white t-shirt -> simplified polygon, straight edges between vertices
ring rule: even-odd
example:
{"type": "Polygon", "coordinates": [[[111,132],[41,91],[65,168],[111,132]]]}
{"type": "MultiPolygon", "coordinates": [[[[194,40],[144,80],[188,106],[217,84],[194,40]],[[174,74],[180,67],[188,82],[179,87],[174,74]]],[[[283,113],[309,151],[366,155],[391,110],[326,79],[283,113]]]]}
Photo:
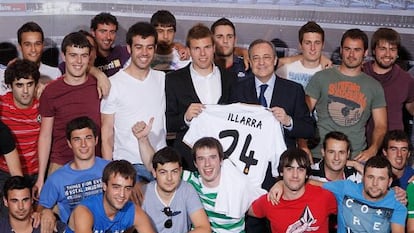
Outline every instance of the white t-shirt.
{"type": "Polygon", "coordinates": [[[148,137],[155,150],[161,149],[166,146],[165,106],[165,72],[157,71],[151,69],[146,78],[142,81],[134,78],[122,70],[118,72],[110,78],[111,86],[110,92],[107,98],[101,101],[101,113],[106,114],[114,114],[114,144],[113,159],[116,160],[124,159],[134,164],[142,162],[136,137],[132,134],[132,128],[135,123],[139,121],[145,121],[147,124],[151,117],[154,117],[153,125],[150,133],[148,137]]]}
{"type": "Polygon", "coordinates": [[[301,61],[297,59],[297,61],[284,65],[281,67],[277,69],[276,74],[280,77],[290,80],[302,85],[304,89],[306,87],[309,81],[314,74],[319,71],[323,68],[320,66],[313,68],[308,68],[304,67],[301,61]]]}
{"type": "Polygon", "coordinates": [[[40,63],[39,70],[40,74],[42,78],[46,78],[51,80],[55,80],[62,75],[61,70],[60,72],[59,68],[50,66],[42,63],[40,63]]]}
{"type": "Polygon", "coordinates": [[[245,174],[250,178],[252,184],[259,187],[263,182],[269,161],[272,165],[272,173],[275,177],[279,175],[277,169],[280,156],[286,149],[280,122],[278,122],[271,112],[261,106],[255,105],[249,105],[237,103],[229,105],[207,105],[200,115],[192,119],[190,127],[183,139],[185,143],[191,146],[200,138],[209,136],[219,139],[223,147],[226,156],[245,174]]]}

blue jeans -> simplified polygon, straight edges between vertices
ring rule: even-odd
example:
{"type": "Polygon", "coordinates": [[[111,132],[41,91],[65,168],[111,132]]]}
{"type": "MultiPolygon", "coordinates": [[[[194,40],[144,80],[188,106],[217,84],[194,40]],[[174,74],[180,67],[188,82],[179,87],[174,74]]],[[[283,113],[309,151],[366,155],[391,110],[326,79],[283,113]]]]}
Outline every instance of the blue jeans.
{"type": "Polygon", "coordinates": [[[136,178],[136,182],[150,182],[154,180],[154,178],[151,173],[151,172],[148,171],[143,164],[133,164],[134,167],[137,173],[136,178]]]}

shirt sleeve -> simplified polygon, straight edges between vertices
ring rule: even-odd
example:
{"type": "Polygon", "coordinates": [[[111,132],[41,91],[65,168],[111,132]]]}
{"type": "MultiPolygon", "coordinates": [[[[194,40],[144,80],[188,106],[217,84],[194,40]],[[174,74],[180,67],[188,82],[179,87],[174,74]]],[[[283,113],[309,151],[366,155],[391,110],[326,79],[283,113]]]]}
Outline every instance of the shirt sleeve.
{"type": "Polygon", "coordinates": [[[12,134],[10,130],[4,123],[0,121],[0,139],[1,137],[0,144],[0,152],[2,155],[7,154],[14,150],[15,148],[15,142],[12,134]]]}
{"type": "Polygon", "coordinates": [[[252,208],[254,213],[256,217],[261,218],[266,217],[267,215],[267,209],[269,209],[268,206],[270,202],[267,199],[267,194],[263,194],[259,199],[255,200],[252,204],[252,208]]]}

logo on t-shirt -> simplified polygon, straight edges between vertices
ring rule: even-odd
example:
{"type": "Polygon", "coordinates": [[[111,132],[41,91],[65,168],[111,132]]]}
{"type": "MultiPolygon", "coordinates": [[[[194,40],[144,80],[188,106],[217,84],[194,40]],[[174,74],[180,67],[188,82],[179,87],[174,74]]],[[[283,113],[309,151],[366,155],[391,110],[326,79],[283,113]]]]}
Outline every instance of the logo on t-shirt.
{"type": "Polygon", "coordinates": [[[343,210],[343,216],[347,232],[376,232],[381,233],[390,232],[390,222],[393,210],[388,208],[382,207],[371,206],[361,202],[349,196],[345,196],[342,202],[343,210]]]}
{"type": "Polygon", "coordinates": [[[367,102],[365,94],[361,92],[361,88],[358,84],[351,82],[337,82],[329,85],[328,94],[328,111],[329,115],[334,122],[340,126],[352,126],[358,123],[360,120],[366,107],[367,102]]]}
{"type": "Polygon", "coordinates": [[[319,226],[315,226],[311,227],[311,225],[315,224],[317,221],[314,217],[309,207],[310,206],[306,206],[302,214],[300,219],[294,223],[289,226],[286,231],[288,233],[301,233],[306,232],[317,231],[319,228],[319,226]]]}

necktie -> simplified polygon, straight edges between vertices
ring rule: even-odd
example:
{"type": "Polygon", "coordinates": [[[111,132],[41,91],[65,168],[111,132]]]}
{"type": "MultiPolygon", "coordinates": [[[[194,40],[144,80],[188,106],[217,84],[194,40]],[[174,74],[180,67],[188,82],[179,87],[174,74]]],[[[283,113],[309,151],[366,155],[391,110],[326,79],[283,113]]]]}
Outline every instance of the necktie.
{"type": "Polygon", "coordinates": [[[259,102],[262,106],[267,107],[267,102],[264,95],[266,88],[267,90],[268,85],[266,84],[262,84],[261,86],[260,84],[260,89],[259,102]]]}

